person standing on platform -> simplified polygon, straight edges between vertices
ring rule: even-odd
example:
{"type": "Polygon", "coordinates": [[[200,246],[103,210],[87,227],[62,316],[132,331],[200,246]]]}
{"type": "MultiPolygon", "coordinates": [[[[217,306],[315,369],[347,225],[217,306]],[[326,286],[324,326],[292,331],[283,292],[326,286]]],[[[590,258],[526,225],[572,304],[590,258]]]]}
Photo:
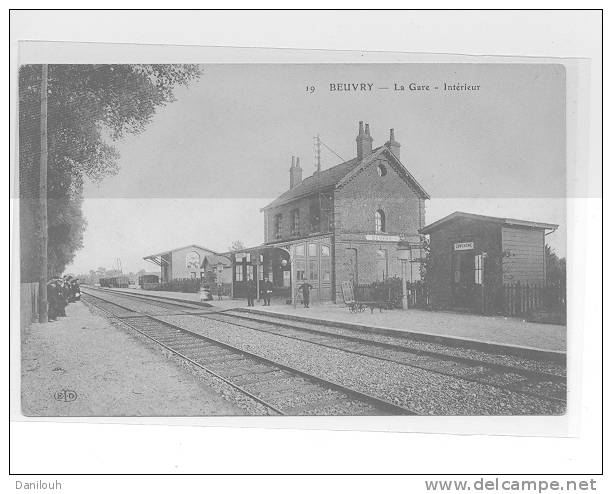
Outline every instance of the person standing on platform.
{"type": "Polygon", "coordinates": [[[66,278],[65,277],[57,279],[57,284],[58,288],[57,293],[58,293],[57,300],[57,315],[61,317],[66,317],[66,307],[68,304],[69,289],[67,283],[66,278]]]}
{"type": "Polygon", "coordinates": [[[248,305],[249,307],[253,307],[257,289],[255,281],[251,278],[249,278],[247,282],[247,297],[248,305]]]}
{"type": "Polygon", "coordinates": [[[298,290],[302,291],[304,307],[309,309],[310,299],[310,290],[314,287],[307,282],[305,282],[300,286],[298,290]]]}
{"type": "Polygon", "coordinates": [[[263,284],[264,306],[270,306],[271,298],[273,291],[273,286],[271,282],[266,278],[265,277],[263,284]]]}
{"type": "Polygon", "coordinates": [[[60,289],[58,285],[58,280],[52,278],[47,284],[48,311],[48,321],[55,321],[59,314],[60,310],[60,306],[59,293],[60,289]]]}
{"type": "Polygon", "coordinates": [[[79,279],[77,278],[76,277],[73,281],[73,297],[74,301],[78,301],[81,299],[81,295],[79,279]]]}
{"type": "Polygon", "coordinates": [[[222,300],[223,292],[223,285],[221,281],[218,281],[217,284],[217,292],[218,300],[220,301],[222,300]]]}

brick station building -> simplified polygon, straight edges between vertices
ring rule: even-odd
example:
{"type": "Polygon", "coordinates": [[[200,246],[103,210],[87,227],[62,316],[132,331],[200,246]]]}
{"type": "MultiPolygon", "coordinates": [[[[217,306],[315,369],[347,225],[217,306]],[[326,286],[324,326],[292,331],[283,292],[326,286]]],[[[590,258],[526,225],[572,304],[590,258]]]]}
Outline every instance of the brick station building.
{"type": "MultiPolygon", "coordinates": [[[[264,216],[264,244],[232,254],[234,269],[234,296],[244,296],[245,284],[249,278],[260,281],[267,277],[274,284],[274,296],[290,299],[302,283],[309,282],[314,288],[311,294],[314,301],[341,301],[341,281],[367,283],[402,274],[401,258],[409,249],[411,257],[417,260],[421,257],[419,230],[425,225],[425,200],[430,197],[400,160],[400,144],[395,140],[393,128],[385,145],[373,149],[373,141],[368,124],[360,122],[356,143],[356,157],[325,170],[318,170],[311,176],[304,178],[299,159],[293,158],[289,171],[289,189],[262,209],[264,216]]],[[[408,279],[418,277],[419,269],[417,263],[411,263],[408,269],[408,279]]]]}

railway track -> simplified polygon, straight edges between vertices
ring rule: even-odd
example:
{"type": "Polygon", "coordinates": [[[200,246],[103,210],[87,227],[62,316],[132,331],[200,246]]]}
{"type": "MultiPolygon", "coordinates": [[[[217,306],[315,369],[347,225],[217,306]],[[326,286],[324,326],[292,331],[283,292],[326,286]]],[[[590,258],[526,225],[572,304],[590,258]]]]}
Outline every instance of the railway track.
{"type": "Polygon", "coordinates": [[[561,366],[555,364],[556,372],[550,372],[496,362],[490,360],[500,356],[492,354],[485,359],[462,355],[453,348],[454,354],[444,353],[444,345],[428,344],[409,338],[392,338],[371,334],[365,335],[357,331],[322,326],[313,323],[296,321],[287,321],[270,314],[256,314],[238,309],[201,311],[202,308],[188,302],[153,299],[146,295],[112,292],[113,295],[119,295],[175,310],[179,309],[189,311],[198,307],[198,312],[181,312],[188,314],[251,330],[298,341],[412,368],[469,383],[475,383],[492,387],[502,391],[546,401],[556,406],[558,410],[566,407],[566,377],[561,366]]]}
{"type": "MultiPolygon", "coordinates": [[[[244,312],[239,309],[201,313],[197,314],[199,316],[253,330],[310,343],[321,346],[424,370],[444,376],[495,387],[499,389],[549,401],[561,405],[566,404],[566,376],[561,374],[507,365],[459,355],[447,354],[437,351],[420,348],[419,344],[410,346],[410,341],[399,343],[388,343],[359,335],[342,333],[319,328],[313,328],[314,324],[295,321],[289,323],[269,315],[244,312]]],[[[160,303],[170,307],[192,308],[196,306],[187,302],[165,300],[160,303]]],[[[133,297],[151,302],[147,295],[134,294],[133,297]]]]}
{"type": "MultiPolygon", "coordinates": [[[[160,319],[154,315],[143,313],[116,302],[107,300],[85,289],[82,299],[87,303],[94,305],[140,334],[174,354],[208,373],[262,405],[272,414],[281,415],[417,415],[413,410],[317,376],[302,371],[231,345],[197,333],[160,319]]],[[[170,307],[176,307],[176,303],[167,303],[170,307]]]]}
{"type": "Polygon", "coordinates": [[[322,329],[313,329],[312,325],[295,322],[288,323],[263,315],[241,312],[237,309],[213,314],[198,314],[198,316],[232,324],[254,330],[307,342],[322,346],[424,370],[445,376],[495,387],[502,390],[514,392],[560,404],[566,404],[566,376],[549,372],[537,371],[501,364],[492,363],[472,358],[410,347],[402,344],[381,342],[359,336],[335,333],[322,329]]]}

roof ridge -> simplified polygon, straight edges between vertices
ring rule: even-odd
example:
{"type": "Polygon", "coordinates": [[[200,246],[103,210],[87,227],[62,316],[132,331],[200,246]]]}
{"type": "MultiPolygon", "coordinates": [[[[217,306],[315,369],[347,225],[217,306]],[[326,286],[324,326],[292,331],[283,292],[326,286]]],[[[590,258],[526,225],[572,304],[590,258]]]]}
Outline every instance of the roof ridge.
{"type": "Polygon", "coordinates": [[[278,206],[298,199],[309,195],[317,189],[322,188],[328,188],[334,186],[354,168],[364,161],[368,157],[360,159],[355,157],[315,173],[307,177],[294,187],[287,190],[281,194],[275,199],[261,209],[262,211],[271,207],[278,206]],[[340,176],[334,177],[334,172],[343,171],[340,176]],[[320,183],[322,179],[330,181],[327,183],[320,183]],[[347,168],[344,172],[341,167],[347,168]]]}
{"type": "Polygon", "coordinates": [[[488,221],[502,224],[520,226],[525,226],[533,228],[538,228],[555,230],[559,227],[557,224],[512,218],[486,215],[475,213],[471,213],[460,211],[455,211],[447,215],[420,229],[419,232],[425,234],[439,227],[440,225],[457,218],[464,218],[482,221],[488,221]]]}

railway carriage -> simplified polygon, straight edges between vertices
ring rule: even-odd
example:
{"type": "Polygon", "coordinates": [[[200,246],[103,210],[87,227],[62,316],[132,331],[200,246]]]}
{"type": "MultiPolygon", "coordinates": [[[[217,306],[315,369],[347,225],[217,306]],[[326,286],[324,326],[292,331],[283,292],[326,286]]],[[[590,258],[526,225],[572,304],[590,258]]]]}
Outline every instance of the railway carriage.
{"type": "Polygon", "coordinates": [[[118,276],[116,277],[100,278],[99,282],[101,287],[112,288],[128,288],[130,283],[129,276],[118,276]]]}

